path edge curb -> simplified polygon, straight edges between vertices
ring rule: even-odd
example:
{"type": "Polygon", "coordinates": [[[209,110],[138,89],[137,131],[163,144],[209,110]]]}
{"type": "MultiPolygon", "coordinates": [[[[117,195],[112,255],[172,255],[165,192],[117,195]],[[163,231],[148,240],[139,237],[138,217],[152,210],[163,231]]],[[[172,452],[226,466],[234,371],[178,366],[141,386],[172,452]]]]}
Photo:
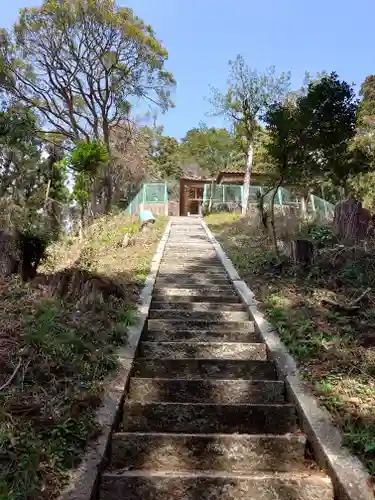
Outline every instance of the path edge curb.
{"type": "Polygon", "coordinates": [[[126,346],[120,348],[117,352],[119,367],[115,375],[110,376],[104,386],[104,396],[102,404],[96,412],[95,418],[103,431],[94,442],[90,442],[79,466],[72,471],[69,483],[63,490],[58,498],[60,500],[98,500],[99,494],[100,478],[110,453],[110,445],[113,432],[120,422],[123,404],[128,387],[130,374],[140,338],[146,322],[151,304],[154,285],[171,228],[171,220],[169,219],[151,262],[149,273],[139,297],[137,320],[135,324],[128,328],[128,342],[126,346]]]}
{"type": "Polygon", "coordinates": [[[343,446],[343,438],[338,429],[333,425],[328,411],[320,406],[317,399],[303,383],[298,373],[297,365],[280,338],[277,331],[258,309],[254,294],[241,278],[220,244],[216,239],[203,219],[201,219],[203,227],[226,271],[255,325],[255,329],[265,343],[270,357],[275,363],[279,377],[284,378],[288,397],[296,406],[301,425],[313,450],[315,459],[320,467],[327,472],[332,481],[335,493],[335,500],[373,500],[375,496],[372,490],[370,476],[359,459],[351,454],[348,449],[343,446]]]}

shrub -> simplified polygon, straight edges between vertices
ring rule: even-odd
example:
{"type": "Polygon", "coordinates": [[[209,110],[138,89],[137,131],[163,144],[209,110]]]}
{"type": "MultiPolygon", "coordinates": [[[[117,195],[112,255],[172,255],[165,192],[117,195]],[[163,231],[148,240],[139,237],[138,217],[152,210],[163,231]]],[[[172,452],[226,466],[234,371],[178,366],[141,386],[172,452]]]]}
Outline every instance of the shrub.
{"type": "Polygon", "coordinates": [[[299,228],[298,236],[311,241],[319,248],[327,247],[335,243],[336,241],[335,237],[333,236],[331,227],[327,225],[321,225],[314,221],[303,222],[299,228]]]}

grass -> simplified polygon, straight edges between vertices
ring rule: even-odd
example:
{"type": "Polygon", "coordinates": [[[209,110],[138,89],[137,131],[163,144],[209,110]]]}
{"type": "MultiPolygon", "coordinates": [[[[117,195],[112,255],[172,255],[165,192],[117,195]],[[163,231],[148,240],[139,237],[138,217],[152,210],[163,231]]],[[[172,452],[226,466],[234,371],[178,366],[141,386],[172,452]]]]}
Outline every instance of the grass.
{"type": "Polygon", "coordinates": [[[0,319],[2,326],[0,334],[0,387],[9,382],[0,392],[0,500],[55,499],[69,478],[69,471],[77,465],[89,441],[101,432],[95,419],[95,411],[101,402],[105,379],[117,369],[116,349],[127,342],[127,327],[134,321],[136,302],[141,285],[147,275],[156,244],[165,226],[166,218],[161,218],[149,232],[141,233],[138,222],[123,216],[99,219],[86,233],[84,242],[71,238],[58,243],[49,249],[49,255],[42,269],[43,274],[30,284],[24,284],[18,279],[0,280],[0,319]],[[78,286],[78,293],[62,297],[51,284],[54,278],[71,274],[73,268],[81,271],[80,276],[93,276],[104,285],[94,296],[84,283],[72,282],[71,286],[78,286]],[[125,291],[121,299],[109,294],[113,280],[125,291]],[[132,233],[131,245],[123,249],[121,243],[125,233],[132,233]]]}
{"type": "MultiPolygon", "coordinates": [[[[271,240],[252,219],[241,219],[230,214],[214,214],[206,217],[206,221],[227,252],[241,276],[254,292],[268,318],[278,329],[280,336],[299,365],[300,372],[307,384],[325,407],[330,411],[333,421],[343,433],[345,443],[363,462],[371,475],[375,479],[375,294],[372,290],[364,297],[359,310],[354,312],[332,307],[321,300],[326,297],[333,298],[341,304],[347,298],[354,299],[375,282],[375,258],[372,251],[362,249],[337,247],[325,227],[307,231],[311,235],[316,235],[322,249],[314,265],[305,270],[294,266],[284,258],[281,266],[275,266],[277,260],[272,248],[271,240]]],[[[280,221],[281,233],[285,221],[280,221]]],[[[302,235],[306,233],[306,227],[302,227],[302,235]]],[[[294,223],[293,233],[298,225],[294,223]]]]}

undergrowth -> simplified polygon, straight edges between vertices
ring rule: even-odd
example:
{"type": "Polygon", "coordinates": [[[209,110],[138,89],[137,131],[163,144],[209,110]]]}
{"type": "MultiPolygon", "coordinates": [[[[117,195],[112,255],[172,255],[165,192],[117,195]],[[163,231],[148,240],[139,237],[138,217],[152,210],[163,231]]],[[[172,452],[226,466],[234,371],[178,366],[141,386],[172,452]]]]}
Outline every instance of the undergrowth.
{"type": "Polygon", "coordinates": [[[306,383],[331,414],[333,421],[342,431],[345,444],[363,461],[371,475],[375,478],[375,292],[371,290],[375,279],[375,258],[372,250],[357,247],[347,248],[336,245],[329,226],[291,220],[292,229],[283,227],[290,221],[279,221],[280,233],[312,240],[319,251],[316,262],[306,270],[291,264],[286,257],[280,262],[276,259],[271,240],[253,219],[239,219],[227,214],[207,216],[206,221],[227,252],[242,277],[249,285],[272,324],[276,326],[283,341],[299,364],[300,372],[306,383]],[[353,302],[364,293],[357,309],[346,309],[341,305],[353,302]]]}
{"type": "Polygon", "coordinates": [[[122,216],[102,218],[88,229],[83,242],[73,238],[66,238],[50,247],[40,277],[26,285],[16,278],[0,281],[0,319],[2,326],[0,337],[0,500],[55,499],[69,478],[70,470],[77,465],[88,442],[101,432],[95,419],[95,410],[101,404],[104,382],[109,375],[115,372],[118,364],[116,349],[127,342],[127,328],[135,319],[135,308],[140,286],[147,275],[151,258],[166,221],[162,218],[146,233],[141,233],[138,221],[122,216]],[[79,292],[63,296],[50,284],[72,273],[79,269],[80,280],[100,280],[102,288],[87,288],[76,280],[71,280],[70,287],[79,287],[79,292]],[[114,280],[124,292],[122,299],[110,294],[114,280]],[[121,244],[125,233],[133,235],[131,245],[124,249],[121,244]]]}

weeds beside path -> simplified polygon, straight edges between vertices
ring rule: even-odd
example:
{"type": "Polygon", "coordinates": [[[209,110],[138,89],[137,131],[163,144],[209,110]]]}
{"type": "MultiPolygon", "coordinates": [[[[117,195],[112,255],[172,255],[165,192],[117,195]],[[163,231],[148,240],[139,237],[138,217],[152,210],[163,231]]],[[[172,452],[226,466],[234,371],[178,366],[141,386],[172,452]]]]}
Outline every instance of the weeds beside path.
{"type": "Polygon", "coordinates": [[[213,214],[204,219],[228,254],[241,276],[249,285],[272,324],[276,326],[283,341],[299,364],[301,374],[315,394],[330,412],[334,422],[342,431],[346,445],[363,461],[371,475],[375,478],[375,291],[370,290],[375,281],[375,258],[372,253],[357,249],[329,248],[322,252],[314,265],[307,270],[297,269],[287,262],[282,266],[275,266],[276,260],[270,240],[248,219],[241,219],[231,214],[213,214]],[[359,310],[353,312],[327,306],[321,299],[333,294],[337,297],[358,298],[367,288],[371,288],[359,310]]]}
{"type": "Polygon", "coordinates": [[[0,281],[0,500],[55,499],[69,476],[69,470],[77,465],[88,441],[102,431],[95,421],[95,410],[101,403],[103,386],[106,376],[117,368],[116,348],[126,342],[127,327],[133,321],[138,293],[148,272],[150,262],[166,222],[165,218],[159,219],[153,228],[141,234],[138,222],[123,216],[101,218],[86,232],[84,244],[75,239],[66,239],[51,248],[41,276],[31,284],[24,284],[16,278],[0,281]],[[122,243],[125,233],[132,235],[130,246],[123,248],[122,243]]]}

